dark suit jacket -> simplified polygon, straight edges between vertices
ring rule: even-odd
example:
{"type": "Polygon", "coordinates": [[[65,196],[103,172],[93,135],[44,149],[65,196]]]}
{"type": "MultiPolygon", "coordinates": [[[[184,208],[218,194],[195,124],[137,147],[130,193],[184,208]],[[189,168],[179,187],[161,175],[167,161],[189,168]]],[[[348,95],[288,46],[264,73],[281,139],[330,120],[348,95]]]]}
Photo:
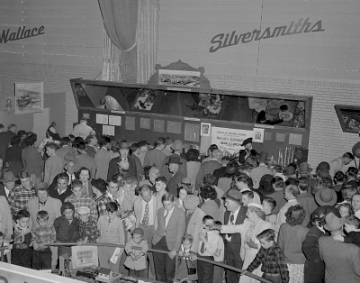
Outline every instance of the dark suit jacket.
{"type": "Polygon", "coordinates": [[[158,225],[153,237],[152,242],[154,245],[158,243],[164,235],[165,235],[168,248],[171,252],[171,250],[179,251],[181,245],[181,241],[183,236],[185,232],[185,214],[183,210],[175,206],[172,214],[169,220],[166,228],[165,229],[164,207],[160,208],[157,213],[157,217],[158,225]]]}
{"type": "MultiPolygon", "coordinates": [[[[236,234],[231,234],[231,238],[230,242],[226,240],[225,241],[225,242],[228,246],[230,244],[233,249],[238,250],[240,256],[241,238],[241,237],[240,233],[234,233],[236,234]]],[[[243,206],[241,206],[235,223],[236,225],[241,224],[243,224],[245,219],[248,217],[246,215],[247,211],[247,207],[243,206]]],[[[224,215],[224,225],[227,225],[229,221],[229,219],[231,212],[227,211],[226,211],[224,215]]]]}
{"type": "MultiPolygon", "coordinates": [[[[140,171],[139,165],[136,160],[134,155],[130,155],[127,157],[129,164],[128,176],[129,175],[135,177],[138,179],[139,179],[139,174],[141,174],[141,169],[140,171]]],[[[121,157],[117,157],[117,158],[112,159],[109,164],[108,175],[107,177],[109,181],[115,174],[119,173],[119,166],[116,164],[121,161],[121,157]]]]}
{"type": "Polygon", "coordinates": [[[8,131],[0,133],[0,158],[2,158],[5,162],[6,154],[6,150],[8,147],[11,140],[15,135],[16,134],[10,131],[8,131]]]}
{"type": "MultiPolygon", "coordinates": [[[[170,156],[167,156],[164,160],[163,164],[160,171],[161,171],[161,176],[164,176],[168,181],[171,179],[172,175],[169,171],[169,169],[168,165],[165,164],[169,162],[170,156]]],[[[185,177],[187,174],[187,163],[186,159],[184,159],[180,154],[180,161],[183,163],[180,165],[180,169],[179,169],[183,174],[185,177]]],[[[175,152],[174,154],[176,154],[175,152]]]]}
{"type": "Polygon", "coordinates": [[[177,196],[177,184],[181,183],[182,179],[186,176],[179,170],[168,182],[167,187],[168,187],[168,191],[174,195],[176,198],[177,196]]]}
{"type": "Polygon", "coordinates": [[[71,195],[72,193],[70,184],[66,190],[63,194],[59,195],[57,189],[57,183],[52,183],[48,189],[48,195],[53,198],[58,199],[62,202],[60,203],[64,203],[65,199],[71,195]]]}

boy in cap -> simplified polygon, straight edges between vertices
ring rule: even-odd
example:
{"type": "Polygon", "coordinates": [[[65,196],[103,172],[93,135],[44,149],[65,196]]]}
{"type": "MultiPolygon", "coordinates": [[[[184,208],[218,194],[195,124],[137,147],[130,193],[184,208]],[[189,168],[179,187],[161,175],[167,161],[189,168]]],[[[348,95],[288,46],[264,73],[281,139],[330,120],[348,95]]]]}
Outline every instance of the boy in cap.
{"type": "Polygon", "coordinates": [[[79,243],[85,244],[88,243],[96,243],[96,241],[100,236],[100,232],[97,227],[97,221],[91,218],[90,215],[90,209],[85,206],[81,206],[83,207],[79,207],[76,211],[79,219],[80,220],[79,225],[79,232],[80,236],[79,243]]]}
{"type": "Polygon", "coordinates": [[[148,243],[144,238],[144,231],[140,228],[135,228],[132,233],[131,239],[126,243],[125,250],[127,257],[124,264],[130,271],[129,275],[138,278],[138,277],[143,278],[147,278],[146,273],[146,254],[149,248],[148,243]],[[134,247],[141,248],[141,250],[133,249],[134,247]]]}

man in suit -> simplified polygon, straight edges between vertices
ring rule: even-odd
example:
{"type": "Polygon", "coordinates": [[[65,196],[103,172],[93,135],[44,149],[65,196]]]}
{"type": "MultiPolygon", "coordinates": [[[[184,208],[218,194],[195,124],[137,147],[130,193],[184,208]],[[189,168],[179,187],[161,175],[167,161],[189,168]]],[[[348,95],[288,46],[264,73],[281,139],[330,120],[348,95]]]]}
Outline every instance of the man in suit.
{"type": "MultiPolygon", "coordinates": [[[[187,161],[180,155],[184,152],[183,151],[184,146],[182,141],[180,140],[176,140],[172,146],[171,147],[172,151],[173,149],[173,155],[175,154],[179,156],[180,156],[181,166],[180,165],[180,170],[185,177],[187,174],[187,161]]],[[[169,172],[169,168],[167,164],[168,163],[170,158],[172,155],[165,157],[163,164],[161,168],[161,176],[164,176],[168,181],[171,179],[172,175],[172,174],[173,173],[169,172]]]]}
{"type": "Polygon", "coordinates": [[[187,222],[186,230],[186,234],[189,234],[193,236],[193,241],[191,249],[191,251],[197,254],[199,245],[200,242],[199,237],[200,234],[203,229],[203,217],[205,216],[205,212],[201,210],[198,206],[200,204],[200,200],[198,196],[192,195],[188,195],[184,200],[184,206],[186,210],[186,224],[187,222]]]}
{"type": "Polygon", "coordinates": [[[129,154],[129,147],[128,142],[124,140],[119,143],[116,146],[120,155],[120,156],[111,160],[109,164],[109,168],[107,178],[109,181],[116,173],[117,175],[120,171],[126,175],[129,175],[134,177],[139,180],[140,180],[140,176],[144,173],[140,162],[138,158],[137,159],[131,154],[129,154]],[[120,169],[119,171],[119,167],[120,165],[120,169]]]}
{"type": "Polygon", "coordinates": [[[60,200],[53,198],[48,195],[48,185],[43,182],[36,184],[35,187],[38,196],[29,200],[28,209],[30,213],[30,227],[39,227],[36,216],[38,212],[42,210],[47,211],[49,215],[48,224],[49,227],[53,226],[53,223],[56,218],[61,216],[60,208],[62,204],[60,200]]]}
{"type": "Polygon", "coordinates": [[[69,178],[68,185],[71,185],[72,181],[79,178],[75,172],[76,166],[75,168],[75,163],[72,161],[68,161],[65,166],[65,172],[68,176],[69,178]]]}
{"type": "MultiPolygon", "coordinates": [[[[151,240],[157,227],[157,212],[160,207],[157,206],[157,203],[154,197],[150,186],[145,184],[140,188],[140,192],[141,198],[136,199],[134,203],[134,212],[136,219],[136,228],[141,228],[144,232],[144,237],[148,242],[149,247],[151,247],[151,240]]],[[[155,279],[155,271],[154,266],[153,257],[152,253],[148,253],[149,265],[149,279],[155,279]]]]}
{"type": "Polygon", "coordinates": [[[160,169],[161,169],[163,163],[166,156],[162,151],[165,147],[165,139],[161,137],[159,138],[158,138],[155,144],[156,147],[152,150],[148,150],[145,156],[144,163],[144,167],[149,166],[155,166],[160,169]]]}
{"type": "Polygon", "coordinates": [[[48,184],[52,184],[53,180],[54,180],[55,176],[63,172],[64,164],[63,159],[60,157],[56,155],[57,145],[54,143],[49,143],[47,144],[46,145],[46,154],[50,157],[46,160],[45,165],[44,182],[48,184]]]}
{"type": "Polygon", "coordinates": [[[169,166],[169,170],[172,174],[171,178],[168,181],[167,186],[170,194],[177,195],[177,184],[181,183],[182,179],[186,176],[180,171],[180,167],[182,164],[181,160],[179,155],[173,154],[174,155],[170,156],[169,161],[165,164],[169,166]]]}
{"type": "Polygon", "coordinates": [[[175,206],[175,196],[169,193],[165,193],[162,198],[163,207],[158,210],[157,215],[157,219],[158,225],[153,237],[152,242],[154,249],[162,250],[168,252],[168,254],[158,253],[154,252],[154,261],[157,280],[163,282],[172,282],[175,274],[175,257],[181,246],[181,241],[185,231],[185,215],[182,209],[175,206]]]}
{"type": "Polygon", "coordinates": [[[16,131],[17,127],[15,124],[9,124],[8,129],[8,131],[0,133],[0,159],[1,157],[4,161],[5,160],[6,154],[6,149],[7,149],[12,138],[16,135],[16,131]]]}
{"type": "Polygon", "coordinates": [[[0,196],[4,196],[5,198],[8,202],[9,203],[8,197],[10,192],[14,189],[15,185],[15,181],[19,180],[17,179],[19,178],[15,178],[14,174],[10,171],[5,171],[4,174],[3,179],[0,180],[0,181],[4,184],[0,186],[0,196]]]}
{"type": "Polygon", "coordinates": [[[343,243],[344,239],[342,235],[342,228],[346,219],[342,218],[338,218],[335,214],[329,213],[325,218],[326,223],[324,226],[325,229],[331,232],[331,237],[320,237],[319,242],[319,251],[320,257],[325,263],[325,282],[330,283],[336,283],[340,282],[355,283],[360,282],[360,248],[351,243],[343,243]]]}
{"type": "Polygon", "coordinates": [[[64,203],[66,198],[70,196],[72,194],[71,187],[71,182],[69,185],[69,177],[67,173],[60,173],[55,177],[56,181],[52,183],[48,189],[48,194],[53,198],[57,199],[61,201],[61,203],[64,203]]]}
{"type": "Polygon", "coordinates": [[[56,152],[56,154],[64,160],[65,155],[73,148],[70,145],[70,138],[68,137],[64,137],[62,138],[61,139],[61,143],[60,141],[61,148],[59,148],[56,152]]]}
{"type": "MultiPolygon", "coordinates": [[[[230,189],[226,194],[224,198],[225,200],[225,205],[227,210],[224,215],[224,225],[234,225],[243,224],[246,217],[247,207],[242,206],[242,195],[240,191],[236,189],[230,189]]],[[[241,269],[243,265],[243,262],[240,256],[241,239],[240,232],[235,234],[227,235],[225,237],[225,260],[226,264],[237,268],[241,269]]],[[[240,274],[229,270],[227,270],[226,275],[226,279],[227,283],[239,283],[240,274]]]]}

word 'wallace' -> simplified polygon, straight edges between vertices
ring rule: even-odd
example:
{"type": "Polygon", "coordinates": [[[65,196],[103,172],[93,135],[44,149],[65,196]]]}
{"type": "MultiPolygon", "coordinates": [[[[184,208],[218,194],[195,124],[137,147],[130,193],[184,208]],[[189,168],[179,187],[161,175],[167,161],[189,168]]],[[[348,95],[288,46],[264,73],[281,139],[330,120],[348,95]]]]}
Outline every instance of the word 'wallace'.
{"type": "Polygon", "coordinates": [[[40,26],[39,28],[26,29],[26,28],[27,27],[23,26],[18,28],[17,32],[15,31],[10,33],[10,28],[2,31],[2,34],[0,34],[0,43],[6,43],[9,41],[14,41],[27,38],[36,36],[44,34],[44,30],[45,28],[44,26],[40,26]]]}
{"type": "Polygon", "coordinates": [[[311,23],[307,17],[304,22],[302,17],[296,24],[293,20],[289,26],[284,25],[280,26],[274,28],[268,27],[263,31],[256,29],[251,32],[240,34],[236,34],[236,31],[233,31],[230,35],[230,33],[225,34],[223,33],[218,34],[212,38],[211,43],[215,45],[210,47],[210,52],[215,52],[222,48],[238,45],[241,40],[241,43],[249,43],[254,40],[258,41],[262,39],[272,38],[281,36],[304,33],[315,32],[321,32],[326,30],[322,28],[322,20],[318,21],[314,24],[311,23]]]}

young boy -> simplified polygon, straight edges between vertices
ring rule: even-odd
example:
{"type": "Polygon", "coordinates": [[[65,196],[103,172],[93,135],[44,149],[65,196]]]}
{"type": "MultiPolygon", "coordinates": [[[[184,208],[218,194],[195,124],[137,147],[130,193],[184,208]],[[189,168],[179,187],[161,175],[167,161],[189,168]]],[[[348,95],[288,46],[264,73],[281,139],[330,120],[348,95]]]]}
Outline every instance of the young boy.
{"type": "Polygon", "coordinates": [[[8,247],[8,249],[6,249],[3,251],[6,256],[8,264],[9,263],[11,263],[11,251],[10,251],[12,247],[13,246],[9,244],[9,241],[6,241],[4,237],[4,235],[1,231],[0,233],[0,247],[8,247]]]}
{"type": "Polygon", "coordinates": [[[254,198],[254,193],[252,191],[246,190],[248,191],[243,191],[242,194],[242,198],[243,206],[247,207],[249,203],[253,202],[254,198]]]}
{"type": "Polygon", "coordinates": [[[257,235],[257,239],[260,241],[261,247],[255,258],[243,274],[247,272],[251,272],[257,268],[262,264],[261,271],[265,273],[263,273],[262,277],[272,282],[277,283],[289,283],[289,274],[287,265],[285,262],[284,255],[281,249],[275,242],[275,231],[271,229],[267,229],[257,235]]]}
{"type": "Polygon", "coordinates": [[[31,230],[29,226],[30,217],[30,213],[26,210],[20,210],[16,215],[16,224],[14,228],[14,242],[12,252],[12,263],[24,267],[31,268],[32,249],[30,246],[32,237],[31,230]]]}
{"type": "Polygon", "coordinates": [[[276,223],[277,215],[272,213],[276,206],[276,202],[273,198],[267,197],[266,196],[263,200],[263,205],[262,203],[263,210],[266,216],[265,221],[266,221],[274,225],[276,223]]]}
{"type": "Polygon", "coordinates": [[[145,232],[140,228],[135,228],[132,233],[132,238],[126,243],[125,250],[127,257],[124,264],[130,271],[129,277],[130,276],[138,278],[147,278],[146,273],[146,254],[148,250],[148,243],[143,237],[145,232]],[[131,247],[136,247],[141,248],[141,250],[133,249],[131,247]]]}
{"type": "MultiPolygon", "coordinates": [[[[219,244],[216,252],[214,255],[214,261],[217,262],[223,263],[224,259],[224,251],[225,247],[224,246],[224,242],[222,237],[220,237],[219,244]]],[[[224,269],[222,267],[215,265],[214,264],[213,283],[223,282],[224,269]]],[[[219,221],[215,221],[214,224],[218,226],[220,226],[223,224],[219,221]]],[[[220,231],[218,230],[212,230],[216,233],[220,236],[220,231]]]]}
{"type": "MultiPolygon", "coordinates": [[[[77,242],[80,236],[79,233],[79,220],[74,217],[75,212],[75,208],[73,204],[69,202],[64,202],[60,210],[62,215],[54,220],[54,227],[56,231],[56,241],[64,243],[72,243],[77,242]]],[[[71,256],[71,247],[60,246],[58,252],[59,256],[64,256],[65,260],[66,259],[71,256]]]]}
{"type": "Polygon", "coordinates": [[[37,270],[46,269],[51,269],[51,262],[52,254],[49,246],[46,246],[46,244],[50,244],[56,241],[56,232],[54,226],[48,226],[49,215],[47,211],[42,210],[37,213],[36,218],[36,222],[37,220],[39,226],[32,229],[32,239],[31,243],[33,247],[32,262],[32,268],[37,270]]]}
{"type": "MultiPolygon", "coordinates": [[[[199,237],[200,241],[198,251],[198,258],[202,258],[210,260],[214,260],[214,255],[217,254],[219,247],[221,247],[222,238],[217,231],[213,230],[214,225],[214,221],[213,217],[209,215],[205,215],[203,219],[203,223],[204,227],[203,231],[200,233],[199,237]]],[[[213,282],[214,265],[210,263],[205,262],[198,260],[197,263],[198,283],[206,283],[213,282]]]]}
{"type": "Polygon", "coordinates": [[[90,243],[96,243],[96,241],[100,236],[100,232],[97,227],[97,221],[93,220],[90,216],[90,210],[87,206],[82,206],[76,210],[78,216],[80,221],[79,224],[79,230],[80,238],[78,242],[83,244],[90,243]]]}
{"type": "MultiPolygon", "coordinates": [[[[117,203],[113,202],[109,202],[107,205],[107,215],[103,215],[98,219],[97,226],[100,232],[100,236],[97,240],[98,243],[107,243],[121,245],[125,245],[125,234],[122,220],[117,216],[118,211],[118,207],[117,203]]],[[[100,267],[111,269],[112,271],[117,273],[119,270],[119,260],[122,253],[122,249],[121,248],[115,257],[116,247],[98,246],[98,252],[100,267]]]]}
{"type": "Polygon", "coordinates": [[[334,236],[333,239],[339,241],[347,243],[352,243],[360,247],[360,231],[359,227],[360,225],[360,221],[357,217],[353,216],[345,220],[344,230],[346,231],[347,235],[348,236],[334,236]]]}

